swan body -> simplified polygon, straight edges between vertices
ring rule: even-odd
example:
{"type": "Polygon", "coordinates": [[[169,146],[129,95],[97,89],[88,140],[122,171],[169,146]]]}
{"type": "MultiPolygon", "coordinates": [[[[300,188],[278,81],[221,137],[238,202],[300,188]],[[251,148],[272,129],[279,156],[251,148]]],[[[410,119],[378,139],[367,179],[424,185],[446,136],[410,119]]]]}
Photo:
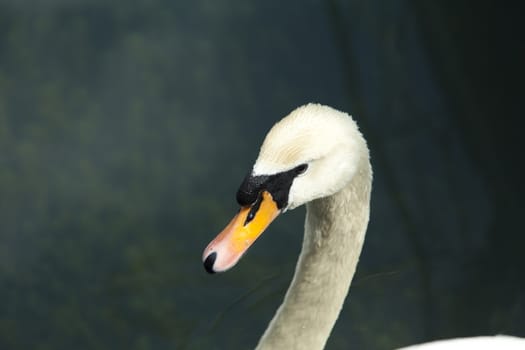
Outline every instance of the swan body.
{"type": "Polygon", "coordinates": [[[256,347],[260,350],[267,349],[323,349],[342,307],[355,271],[364,240],[369,217],[372,172],[367,144],[353,119],[346,114],[330,107],[317,104],[309,104],[298,108],[272,127],[264,141],[252,170],[246,177],[240,187],[236,198],[242,208],[227,227],[208,245],[203,254],[204,267],[211,273],[224,271],[234,266],[240,258],[266,228],[279,214],[306,203],[306,214],[303,243],[293,279],[283,301],[256,347]]]}
{"type": "Polygon", "coordinates": [[[507,350],[525,350],[525,339],[503,335],[497,335],[495,336],[482,336],[476,337],[439,340],[423,344],[405,347],[398,350],[467,350],[471,349],[480,350],[498,350],[502,349],[507,350]]]}

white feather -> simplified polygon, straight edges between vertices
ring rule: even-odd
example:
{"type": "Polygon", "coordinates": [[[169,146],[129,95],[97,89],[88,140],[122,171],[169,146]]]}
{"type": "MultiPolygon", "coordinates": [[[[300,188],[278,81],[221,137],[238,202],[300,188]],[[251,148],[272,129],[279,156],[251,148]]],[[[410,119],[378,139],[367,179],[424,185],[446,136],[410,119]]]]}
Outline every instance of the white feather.
{"type": "MultiPolygon", "coordinates": [[[[308,170],[294,181],[290,190],[287,210],[306,204],[307,210],[303,245],[294,276],[285,298],[258,344],[257,349],[285,350],[322,349],[325,344],[341,310],[359,259],[369,218],[372,173],[367,145],[355,122],[347,114],[326,106],[315,104],[308,104],[297,109],[279,122],[270,130],[264,141],[253,169],[253,175],[270,175],[291,169],[301,164],[308,164],[308,170]]],[[[505,336],[496,336],[442,341],[406,348],[411,350],[466,349],[525,349],[524,340],[505,336]]]]}

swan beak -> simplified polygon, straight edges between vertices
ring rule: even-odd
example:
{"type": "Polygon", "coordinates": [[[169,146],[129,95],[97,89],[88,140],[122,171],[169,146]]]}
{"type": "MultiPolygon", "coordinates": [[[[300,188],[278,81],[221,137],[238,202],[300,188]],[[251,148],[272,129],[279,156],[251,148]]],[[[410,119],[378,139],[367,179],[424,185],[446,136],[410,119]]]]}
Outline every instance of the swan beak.
{"type": "Polygon", "coordinates": [[[280,212],[276,203],[269,192],[263,191],[256,202],[252,205],[248,207],[242,207],[240,211],[224,229],[205,249],[203,255],[203,261],[206,271],[210,273],[221,272],[225,271],[234,266],[253,243],[264,231],[273,220],[277,217],[280,212]]]}

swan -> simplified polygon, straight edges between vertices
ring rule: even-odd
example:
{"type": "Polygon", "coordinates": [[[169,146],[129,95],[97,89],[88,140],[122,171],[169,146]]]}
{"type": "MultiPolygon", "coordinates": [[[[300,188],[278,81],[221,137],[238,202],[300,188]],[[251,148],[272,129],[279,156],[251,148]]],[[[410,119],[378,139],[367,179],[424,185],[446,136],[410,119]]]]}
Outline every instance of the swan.
{"type": "MultiPolygon", "coordinates": [[[[306,210],[303,244],[294,275],[283,301],[255,349],[323,349],[341,310],[357,265],[369,219],[372,173],[367,144],[356,123],[348,114],[320,104],[307,104],[296,109],[272,127],[261,146],[260,152],[251,172],[245,177],[235,197],[241,208],[224,230],[205,248],[202,257],[205,269],[210,273],[223,272],[234,266],[248,249],[278,215],[305,204],[306,210]]],[[[497,337],[492,340],[506,340],[510,337],[497,337]]]]}

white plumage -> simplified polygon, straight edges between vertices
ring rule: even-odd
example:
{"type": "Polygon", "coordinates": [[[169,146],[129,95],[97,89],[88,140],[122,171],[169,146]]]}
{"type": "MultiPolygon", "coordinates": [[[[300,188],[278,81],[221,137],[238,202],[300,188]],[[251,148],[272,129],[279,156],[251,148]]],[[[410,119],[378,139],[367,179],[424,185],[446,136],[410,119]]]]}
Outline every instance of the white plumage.
{"type": "MultiPolygon", "coordinates": [[[[308,104],[297,109],[279,122],[271,129],[265,139],[253,169],[252,175],[262,177],[283,173],[302,164],[308,164],[307,171],[295,177],[289,189],[287,205],[280,212],[306,204],[306,215],[303,244],[293,279],[283,301],[258,344],[256,349],[263,350],[312,350],[324,348],[325,344],[341,310],[359,259],[369,218],[372,171],[369,159],[369,152],[366,142],[352,118],[346,114],[326,106],[315,104],[308,104]]],[[[410,350],[467,349],[525,349],[525,340],[506,336],[497,336],[441,341],[405,348],[410,350]]],[[[217,254],[222,254],[224,243],[213,241],[206,250],[203,257],[208,270],[212,272],[217,254]]],[[[226,270],[234,265],[224,264],[226,270]]],[[[234,257],[239,258],[244,250],[234,257]]]]}

